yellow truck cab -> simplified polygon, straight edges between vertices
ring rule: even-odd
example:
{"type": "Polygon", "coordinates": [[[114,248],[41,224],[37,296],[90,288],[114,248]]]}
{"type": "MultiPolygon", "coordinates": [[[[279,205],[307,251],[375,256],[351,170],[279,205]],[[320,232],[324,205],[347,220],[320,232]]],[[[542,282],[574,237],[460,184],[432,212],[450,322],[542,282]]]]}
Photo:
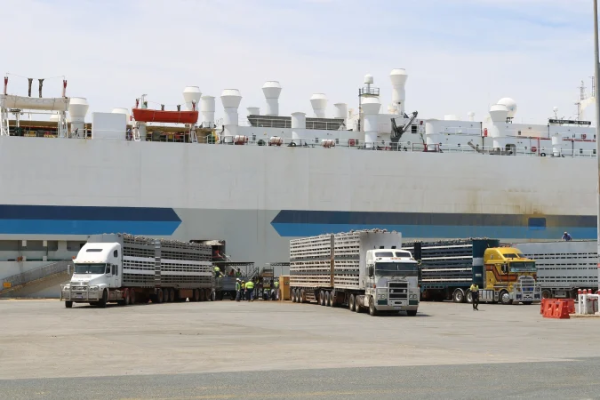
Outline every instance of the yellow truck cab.
{"type": "Polygon", "coordinates": [[[517,249],[512,247],[492,247],[485,250],[484,255],[485,279],[485,288],[480,290],[480,301],[485,302],[499,302],[503,304],[521,303],[526,304],[539,303],[541,300],[541,290],[536,281],[536,268],[535,261],[527,258],[517,249]]]}

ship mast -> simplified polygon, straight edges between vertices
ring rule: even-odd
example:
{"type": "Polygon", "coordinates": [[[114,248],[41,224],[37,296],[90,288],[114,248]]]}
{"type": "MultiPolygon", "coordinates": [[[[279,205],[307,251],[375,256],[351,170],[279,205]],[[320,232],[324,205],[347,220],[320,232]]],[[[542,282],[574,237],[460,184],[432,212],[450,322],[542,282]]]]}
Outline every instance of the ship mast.
{"type": "MultiPolygon", "coordinates": [[[[594,94],[597,96],[600,94],[599,82],[600,76],[600,66],[598,28],[598,10],[597,6],[598,0],[593,0],[594,12],[594,48],[595,52],[594,61],[594,94]]],[[[598,189],[597,198],[598,204],[597,213],[597,232],[600,233],[600,150],[599,144],[600,142],[600,102],[598,96],[595,100],[596,122],[596,153],[597,165],[598,189]]],[[[598,254],[600,254],[600,234],[597,235],[598,245],[598,254]]],[[[599,290],[600,288],[600,279],[599,281],[599,290]]]]}

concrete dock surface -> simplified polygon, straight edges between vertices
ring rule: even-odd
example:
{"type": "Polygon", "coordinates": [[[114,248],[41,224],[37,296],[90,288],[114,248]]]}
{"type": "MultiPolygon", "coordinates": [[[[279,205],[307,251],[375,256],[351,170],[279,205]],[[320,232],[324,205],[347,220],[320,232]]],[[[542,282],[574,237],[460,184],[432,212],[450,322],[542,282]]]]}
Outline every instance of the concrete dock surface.
{"type": "Polygon", "coordinates": [[[480,311],[473,311],[469,304],[439,303],[422,303],[417,317],[394,315],[377,317],[353,313],[343,308],[330,308],[307,304],[267,302],[211,302],[124,306],[111,305],[104,310],[79,304],[68,310],[58,301],[20,301],[0,300],[0,388],[0,398],[123,398],[206,399],[263,398],[353,398],[369,396],[374,399],[443,397],[448,398],[479,398],[477,390],[509,390],[503,397],[552,398],[560,392],[563,398],[599,398],[600,388],[595,372],[600,365],[600,348],[597,344],[600,321],[595,319],[545,320],[539,313],[539,305],[480,305],[480,311]]]}

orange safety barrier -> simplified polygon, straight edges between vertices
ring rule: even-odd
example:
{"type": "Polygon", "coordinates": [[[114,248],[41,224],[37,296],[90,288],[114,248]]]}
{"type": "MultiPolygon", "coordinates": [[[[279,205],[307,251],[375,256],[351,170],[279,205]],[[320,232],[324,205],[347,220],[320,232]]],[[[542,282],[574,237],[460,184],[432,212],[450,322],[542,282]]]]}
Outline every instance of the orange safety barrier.
{"type": "Polygon", "coordinates": [[[564,299],[566,300],[562,300],[562,301],[567,303],[568,311],[569,314],[574,314],[575,312],[575,308],[574,299],[564,299]]]}
{"type": "Polygon", "coordinates": [[[546,299],[545,306],[543,312],[543,318],[565,319],[569,319],[570,317],[569,313],[572,307],[574,312],[574,304],[573,300],[568,300],[558,299],[560,300],[552,299],[546,299]]]}

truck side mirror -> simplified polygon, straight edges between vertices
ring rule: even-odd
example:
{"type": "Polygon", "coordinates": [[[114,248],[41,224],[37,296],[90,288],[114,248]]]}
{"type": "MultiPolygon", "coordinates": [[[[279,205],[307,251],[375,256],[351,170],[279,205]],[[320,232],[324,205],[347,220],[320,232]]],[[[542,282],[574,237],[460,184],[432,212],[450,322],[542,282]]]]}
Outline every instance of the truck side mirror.
{"type": "Polygon", "coordinates": [[[508,268],[507,264],[503,264],[502,266],[502,270],[504,274],[507,274],[508,272],[508,268]]]}
{"type": "Polygon", "coordinates": [[[369,266],[368,269],[368,273],[369,277],[373,277],[374,275],[374,266],[369,266]]]}

